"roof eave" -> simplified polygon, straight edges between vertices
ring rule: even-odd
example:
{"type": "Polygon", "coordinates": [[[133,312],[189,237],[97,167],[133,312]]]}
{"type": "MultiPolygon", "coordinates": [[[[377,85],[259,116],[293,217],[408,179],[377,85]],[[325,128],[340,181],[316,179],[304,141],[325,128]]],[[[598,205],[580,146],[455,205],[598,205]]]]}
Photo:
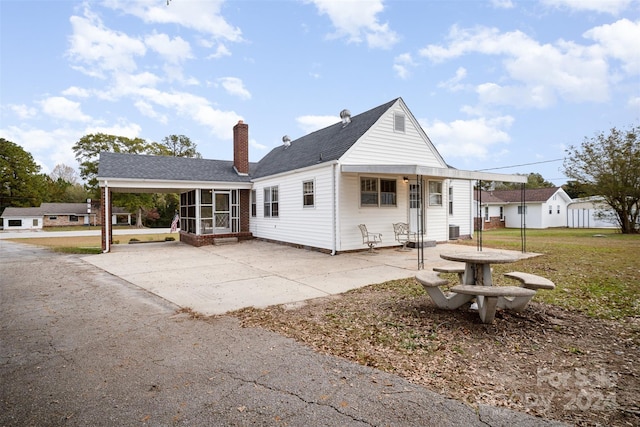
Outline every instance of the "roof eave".
{"type": "Polygon", "coordinates": [[[341,171],[347,173],[373,173],[403,175],[416,175],[466,180],[473,180],[492,181],[522,183],[527,183],[528,176],[494,173],[462,170],[450,168],[444,168],[416,165],[341,165],[341,171]]]}

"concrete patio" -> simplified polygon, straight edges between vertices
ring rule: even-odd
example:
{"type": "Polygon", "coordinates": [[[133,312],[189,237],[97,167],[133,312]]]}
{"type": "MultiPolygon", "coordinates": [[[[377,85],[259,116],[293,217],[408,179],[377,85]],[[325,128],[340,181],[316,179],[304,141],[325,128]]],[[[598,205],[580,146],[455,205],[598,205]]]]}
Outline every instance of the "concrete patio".
{"type": "MultiPolygon", "coordinates": [[[[169,301],[182,308],[188,308],[205,315],[216,315],[251,306],[262,307],[279,304],[295,304],[310,299],[342,293],[354,289],[391,280],[413,277],[418,271],[418,250],[400,251],[395,248],[379,249],[374,255],[364,251],[334,255],[254,240],[229,245],[194,247],[178,242],[113,245],[112,252],[84,257],[83,260],[169,301]]],[[[450,243],[424,249],[424,267],[429,270],[435,266],[450,263],[440,258],[442,252],[476,251],[476,247],[450,243]]],[[[526,258],[533,254],[502,250],[497,252],[509,253],[519,258],[526,258]]],[[[485,247],[484,251],[497,251],[485,247]]]]}

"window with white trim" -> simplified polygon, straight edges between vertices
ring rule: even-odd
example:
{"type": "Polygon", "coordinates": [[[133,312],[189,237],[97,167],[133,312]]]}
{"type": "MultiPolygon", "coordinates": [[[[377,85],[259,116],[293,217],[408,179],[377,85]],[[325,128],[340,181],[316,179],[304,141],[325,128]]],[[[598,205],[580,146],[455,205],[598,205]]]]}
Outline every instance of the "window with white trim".
{"type": "Polygon", "coordinates": [[[395,113],[394,116],[394,131],[404,133],[405,131],[405,115],[401,113],[395,113]]]}
{"type": "Polygon", "coordinates": [[[553,206],[551,205],[549,205],[549,214],[552,214],[553,212],[553,206]]]}
{"type": "Polygon", "coordinates": [[[273,186],[271,187],[266,187],[264,190],[264,217],[279,217],[278,200],[278,186],[273,186]]]}
{"type": "Polygon", "coordinates": [[[429,191],[429,206],[442,206],[442,181],[429,181],[428,185],[429,191]]]}
{"type": "Polygon", "coordinates": [[[449,215],[453,215],[453,188],[451,185],[449,188],[449,198],[448,202],[449,206],[449,215]]]}
{"type": "Polygon", "coordinates": [[[366,207],[396,206],[397,202],[397,191],[396,180],[391,180],[366,177],[361,177],[360,182],[361,182],[360,201],[361,206],[366,207]]]}
{"type": "Polygon", "coordinates": [[[560,214],[560,205],[557,205],[557,214],[560,214]]]}
{"type": "Polygon", "coordinates": [[[504,207],[502,206],[499,207],[500,217],[500,221],[504,221],[504,207]]]}
{"type": "Polygon", "coordinates": [[[523,206],[521,205],[520,205],[517,207],[517,211],[519,215],[522,215],[524,210],[524,213],[526,216],[527,212],[527,206],[525,205],[523,210],[523,206]]]}
{"type": "Polygon", "coordinates": [[[315,189],[314,180],[309,180],[307,181],[303,181],[303,207],[315,207],[315,189]]]}
{"type": "Polygon", "coordinates": [[[486,206],[484,208],[484,220],[488,222],[490,218],[489,215],[489,208],[490,207],[486,206]]]}

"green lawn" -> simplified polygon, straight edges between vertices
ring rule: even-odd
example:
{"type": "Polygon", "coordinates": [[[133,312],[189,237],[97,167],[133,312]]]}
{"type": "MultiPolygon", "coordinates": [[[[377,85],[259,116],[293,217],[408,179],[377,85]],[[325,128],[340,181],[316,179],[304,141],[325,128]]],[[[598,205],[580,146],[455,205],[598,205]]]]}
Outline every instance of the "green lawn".
{"type": "MultiPolygon", "coordinates": [[[[539,291],[535,298],[539,301],[581,311],[593,317],[604,318],[618,318],[640,315],[640,235],[623,235],[616,231],[605,229],[548,229],[544,230],[526,230],[526,251],[544,254],[542,256],[520,261],[516,264],[494,266],[495,277],[502,277],[500,273],[513,270],[523,271],[547,277],[555,283],[557,287],[555,291],[539,291]]],[[[483,232],[482,240],[484,247],[521,250],[520,229],[502,229],[483,232]]],[[[510,280],[501,278],[499,284],[507,284],[510,280]]],[[[464,244],[476,245],[475,240],[464,244]]]]}

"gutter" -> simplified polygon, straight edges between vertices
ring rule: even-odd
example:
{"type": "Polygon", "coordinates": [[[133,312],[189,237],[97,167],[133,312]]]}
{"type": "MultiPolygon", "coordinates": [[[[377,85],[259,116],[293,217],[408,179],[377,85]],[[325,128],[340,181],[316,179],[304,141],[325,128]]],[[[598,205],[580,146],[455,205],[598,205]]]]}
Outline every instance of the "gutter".
{"type": "Polygon", "coordinates": [[[337,251],[337,214],[337,190],[336,192],[337,180],[336,172],[337,168],[337,161],[332,166],[332,191],[333,195],[332,206],[332,249],[331,254],[332,256],[336,255],[337,251]]]}

